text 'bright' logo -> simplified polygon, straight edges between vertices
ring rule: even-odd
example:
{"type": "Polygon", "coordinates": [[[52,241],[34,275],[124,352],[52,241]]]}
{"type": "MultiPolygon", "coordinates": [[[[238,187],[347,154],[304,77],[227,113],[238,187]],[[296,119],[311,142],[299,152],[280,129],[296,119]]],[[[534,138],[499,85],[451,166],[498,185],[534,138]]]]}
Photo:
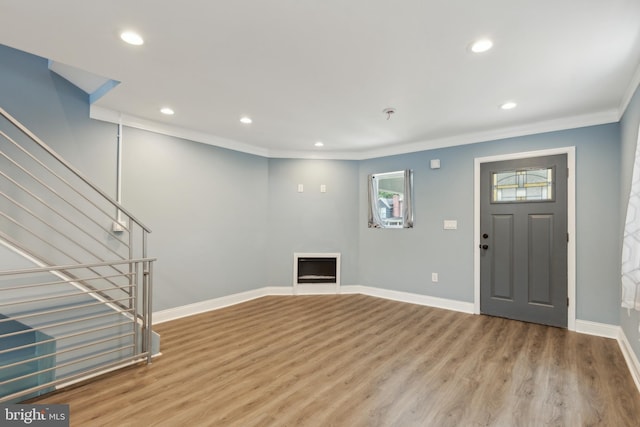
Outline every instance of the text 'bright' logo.
{"type": "Polygon", "coordinates": [[[5,421],[22,421],[26,424],[30,424],[34,421],[47,421],[47,414],[45,409],[38,411],[34,408],[26,411],[23,408],[19,411],[11,411],[7,408],[5,408],[5,421]]]}
{"type": "Polygon", "coordinates": [[[47,426],[68,426],[69,414],[69,405],[2,405],[2,411],[0,414],[4,415],[4,420],[0,419],[0,425],[5,426],[22,425],[47,426]]]}

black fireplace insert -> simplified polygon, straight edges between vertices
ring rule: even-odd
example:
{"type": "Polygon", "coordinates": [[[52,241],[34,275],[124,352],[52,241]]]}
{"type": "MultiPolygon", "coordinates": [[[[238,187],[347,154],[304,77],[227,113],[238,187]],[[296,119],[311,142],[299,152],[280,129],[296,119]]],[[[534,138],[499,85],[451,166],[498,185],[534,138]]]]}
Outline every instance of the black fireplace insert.
{"type": "Polygon", "coordinates": [[[337,263],[335,257],[299,257],[297,260],[297,283],[301,284],[308,283],[336,283],[337,271],[337,263]]]}

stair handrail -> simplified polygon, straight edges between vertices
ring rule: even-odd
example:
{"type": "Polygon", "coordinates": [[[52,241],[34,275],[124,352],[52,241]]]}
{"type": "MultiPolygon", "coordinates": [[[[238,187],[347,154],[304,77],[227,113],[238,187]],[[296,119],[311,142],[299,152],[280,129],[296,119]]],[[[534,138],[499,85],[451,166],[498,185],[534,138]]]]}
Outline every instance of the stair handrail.
{"type": "MultiPolygon", "coordinates": [[[[42,322],[49,314],[60,311],[79,313],[87,307],[109,307],[129,320],[56,337],[46,341],[46,345],[103,329],[133,325],[133,330],[108,339],[112,341],[127,337],[127,341],[117,349],[77,356],[62,364],[45,367],[19,377],[0,380],[0,386],[15,384],[24,379],[48,372],[56,373],[59,367],[68,369],[61,376],[30,388],[0,397],[1,402],[77,381],[91,375],[129,363],[145,360],[150,364],[153,351],[152,308],[153,266],[156,258],[148,257],[147,237],[151,230],[120,203],[96,185],[4,109],[0,107],[0,114],[13,128],[9,134],[0,133],[47,173],[51,173],[63,185],[74,191],[97,210],[98,215],[113,221],[113,230],[73,204],[39,178],[0,150],[2,156],[51,194],[58,197],[90,222],[112,235],[128,256],[112,248],[73,223],[72,216],[5,174],[0,174],[45,208],[82,233],[80,238],[69,235],[53,222],[49,222],[37,211],[9,196],[9,192],[0,191],[0,195],[6,198],[37,227],[31,226],[8,213],[1,214],[32,240],[31,236],[55,249],[55,254],[35,250],[13,236],[0,231],[0,243],[33,263],[38,267],[0,270],[0,278],[19,277],[49,273],[61,279],[5,286],[1,290],[6,293],[34,289],[53,288],[59,284],[73,285],[82,292],[51,293],[44,297],[14,298],[0,305],[14,310],[0,324],[38,319],[34,327],[44,330],[78,324],[89,319],[106,318],[114,314],[96,314],[89,316],[42,322]],[[89,304],[71,305],[53,310],[41,309],[26,314],[14,309],[29,304],[37,305],[47,301],[69,301],[81,295],[89,295],[97,301],[89,304]],[[73,245],[71,251],[55,246],[43,238],[40,223],[73,245]],[[104,362],[100,358],[107,354],[122,351],[133,348],[131,355],[121,354],[116,362],[104,362]],[[27,137],[23,141],[37,151],[24,149],[8,135],[27,137]],[[98,367],[88,369],[82,364],[91,360],[100,361],[98,367]],[[72,365],[83,370],[76,374],[69,370],[72,365]],[[119,291],[123,291],[128,297],[118,299],[119,291]],[[122,284],[118,278],[128,278],[128,284],[122,284]],[[118,233],[128,231],[128,239],[118,233]],[[87,255],[96,262],[81,259],[87,255]],[[81,249],[83,257],[73,254],[81,249]],[[106,249],[107,256],[99,254],[106,249]],[[108,260],[115,255],[117,260],[108,260]],[[85,242],[87,236],[92,240],[85,242]],[[86,272],[96,274],[87,276],[86,272]]],[[[6,370],[33,361],[48,360],[58,354],[70,354],[84,348],[91,348],[105,341],[92,338],[79,346],[67,348],[42,355],[0,366],[6,370]]],[[[0,335],[6,338],[29,333],[30,328],[0,335]]],[[[36,343],[7,348],[3,353],[34,347],[36,343]]]]}
{"type": "Polygon", "coordinates": [[[112,205],[127,216],[146,232],[150,233],[151,229],[138,219],[118,202],[101,189],[95,185],[81,172],[64,159],[33,133],[2,108],[0,106],[0,114],[11,123],[25,135],[38,145],[86,184],[99,194],[112,205]]]}
{"type": "Polygon", "coordinates": [[[112,265],[119,265],[144,262],[156,261],[156,258],[134,258],[132,259],[120,260],[100,262],[90,263],[59,265],[54,265],[42,267],[25,268],[9,270],[0,270],[0,276],[7,275],[34,273],[56,271],[65,271],[70,269],[79,268],[98,267],[112,265]]]}

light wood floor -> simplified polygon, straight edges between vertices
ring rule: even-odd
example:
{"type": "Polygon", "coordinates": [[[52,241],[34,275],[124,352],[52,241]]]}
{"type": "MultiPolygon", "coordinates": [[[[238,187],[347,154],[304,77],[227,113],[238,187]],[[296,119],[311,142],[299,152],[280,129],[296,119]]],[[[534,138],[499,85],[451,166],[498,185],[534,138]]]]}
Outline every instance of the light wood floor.
{"type": "Polygon", "coordinates": [[[149,366],[138,366],[106,375],[99,380],[38,399],[38,403],[69,403],[72,426],[479,426],[640,426],[640,395],[631,378],[616,341],[574,333],[555,328],[490,317],[465,314],[359,295],[266,297],[209,313],[160,324],[156,329],[162,336],[162,356],[149,366]]]}

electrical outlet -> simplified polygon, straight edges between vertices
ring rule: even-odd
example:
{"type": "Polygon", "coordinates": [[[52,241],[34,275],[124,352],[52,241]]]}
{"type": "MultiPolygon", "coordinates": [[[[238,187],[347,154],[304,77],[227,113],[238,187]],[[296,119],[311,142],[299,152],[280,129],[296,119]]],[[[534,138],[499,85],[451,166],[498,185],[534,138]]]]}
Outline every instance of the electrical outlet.
{"type": "Polygon", "coordinates": [[[437,283],[439,279],[438,277],[438,273],[432,273],[431,276],[431,281],[435,283],[436,281],[437,283]]]}

